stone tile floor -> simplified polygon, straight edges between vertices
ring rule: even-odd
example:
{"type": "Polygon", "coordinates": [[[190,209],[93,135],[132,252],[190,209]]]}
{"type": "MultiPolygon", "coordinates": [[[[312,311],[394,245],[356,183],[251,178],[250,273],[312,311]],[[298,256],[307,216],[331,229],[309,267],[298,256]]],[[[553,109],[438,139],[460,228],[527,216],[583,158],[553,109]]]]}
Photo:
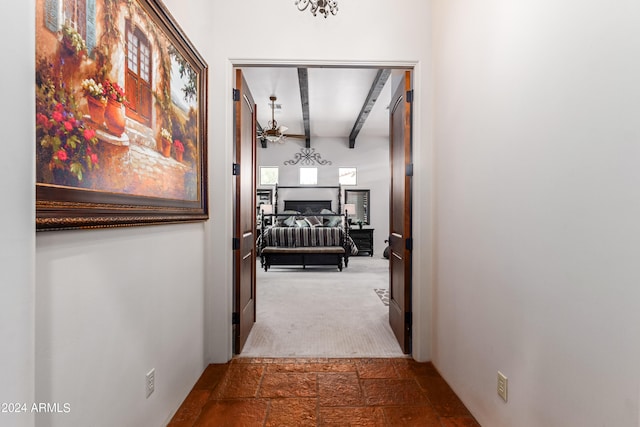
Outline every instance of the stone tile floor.
{"type": "Polygon", "coordinates": [[[220,426],[397,426],[480,427],[476,421],[452,390],[430,363],[419,363],[409,359],[264,359],[236,358],[226,364],[213,364],[208,366],[169,424],[169,427],[220,426]]]}

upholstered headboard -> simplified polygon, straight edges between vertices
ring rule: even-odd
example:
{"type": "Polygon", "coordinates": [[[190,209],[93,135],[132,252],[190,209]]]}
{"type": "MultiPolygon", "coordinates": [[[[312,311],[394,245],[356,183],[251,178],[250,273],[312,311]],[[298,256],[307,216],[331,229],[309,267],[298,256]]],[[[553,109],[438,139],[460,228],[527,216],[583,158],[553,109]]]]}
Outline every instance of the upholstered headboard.
{"type": "Polygon", "coordinates": [[[284,200],[284,209],[297,211],[303,214],[318,214],[324,209],[331,210],[332,206],[332,200],[284,200]]]}

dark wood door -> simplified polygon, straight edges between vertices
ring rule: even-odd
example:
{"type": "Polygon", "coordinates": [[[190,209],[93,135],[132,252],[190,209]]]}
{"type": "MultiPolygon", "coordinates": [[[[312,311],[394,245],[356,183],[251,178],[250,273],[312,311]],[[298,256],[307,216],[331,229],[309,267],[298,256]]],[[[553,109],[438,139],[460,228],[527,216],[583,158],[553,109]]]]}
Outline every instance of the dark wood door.
{"type": "Polygon", "coordinates": [[[255,321],[256,307],[256,254],[255,249],[256,233],[255,208],[256,198],[255,169],[256,153],[255,149],[256,133],[256,105],[242,74],[241,70],[236,70],[236,88],[234,92],[235,122],[235,166],[234,164],[235,184],[234,192],[235,206],[234,231],[234,280],[235,284],[234,301],[234,350],[236,354],[240,354],[255,321]]]}
{"type": "Polygon", "coordinates": [[[390,113],[390,154],[391,170],[390,203],[390,254],[389,258],[390,266],[390,285],[389,320],[393,331],[404,353],[411,353],[411,249],[412,245],[411,232],[411,188],[412,162],[411,129],[412,96],[411,87],[411,72],[405,72],[399,85],[392,98],[390,113]]]}

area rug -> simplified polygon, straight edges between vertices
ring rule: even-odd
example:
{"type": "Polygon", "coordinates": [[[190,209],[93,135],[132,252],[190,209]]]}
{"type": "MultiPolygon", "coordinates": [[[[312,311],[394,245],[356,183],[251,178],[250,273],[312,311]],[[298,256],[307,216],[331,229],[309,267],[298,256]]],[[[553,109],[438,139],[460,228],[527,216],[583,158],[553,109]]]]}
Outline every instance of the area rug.
{"type": "Polygon", "coordinates": [[[382,301],[377,292],[388,289],[388,260],[374,257],[350,257],[349,266],[341,272],[335,267],[271,267],[267,273],[258,268],[257,277],[257,320],[239,357],[400,357],[404,356],[389,325],[388,318],[388,307],[382,301]]]}

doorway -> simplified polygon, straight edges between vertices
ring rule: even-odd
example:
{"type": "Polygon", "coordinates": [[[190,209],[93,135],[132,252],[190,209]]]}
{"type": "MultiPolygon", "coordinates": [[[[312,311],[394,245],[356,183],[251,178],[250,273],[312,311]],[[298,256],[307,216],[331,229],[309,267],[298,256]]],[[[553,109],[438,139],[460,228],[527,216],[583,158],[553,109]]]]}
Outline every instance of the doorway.
{"type": "MultiPolygon", "coordinates": [[[[377,254],[381,259],[384,247],[381,243],[377,245],[378,249],[377,254]]],[[[257,64],[259,65],[253,64],[233,64],[235,65],[245,67],[254,67],[263,66],[265,65],[257,64]]],[[[384,224],[386,225],[380,229],[381,233],[378,234],[386,235],[387,234],[388,224],[384,224]]],[[[265,102],[261,103],[257,100],[257,109],[259,110],[265,107],[261,104],[266,104],[265,102]]],[[[289,67],[299,68],[301,66],[295,66],[287,64],[288,68],[289,67]]],[[[284,64],[279,64],[279,66],[284,67],[284,64]]],[[[348,66],[344,65],[343,68],[348,68],[348,66]]],[[[411,275],[411,270],[409,270],[409,274],[411,275]]],[[[256,98],[258,98],[257,95],[256,98]]],[[[260,148],[257,149],[260,150],[260,148]]],[[[411,68],[413,67],[408,67],[411,68]]],[[[388,182],[387,185],[388,187],[388,182]]],[[[258,304],[259,306],[259,301],[258,304]]]]}

